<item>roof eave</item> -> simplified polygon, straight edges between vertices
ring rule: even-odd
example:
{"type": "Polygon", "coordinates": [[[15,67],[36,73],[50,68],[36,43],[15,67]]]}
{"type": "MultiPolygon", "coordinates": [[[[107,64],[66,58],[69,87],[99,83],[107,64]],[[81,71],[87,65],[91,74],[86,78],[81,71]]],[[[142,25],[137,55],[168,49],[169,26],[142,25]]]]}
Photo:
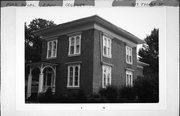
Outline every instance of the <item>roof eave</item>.
{"type": "Polygon", "coordinates": [[[113,30],[112,31],[117,33],[122,36],[124,36],[130,40],[131,41],[132,41],[137,44],[142,44],[146,42],[140,39],[134,35],[128,32],[127,31],[120,28],[113,24],[102,18],[98,16],[94,16],[97,18],[95,18],[97,23],[103,26],[106,26],[109,30],[113,30]]]}
{"type": "Polygon", "coordinates": [[[42,35],[48,32],[50,32],[54,30],[63,28],[68,27],[75,26],[79,24],[89,23],[94,21],[95,18],[93,18],[98,16],[96,15],[88,17],[80,19],[79,19],[72,21],[60,24],[56,26],[51,27],[39,30],[39,31],[34,32],[34,34],[41,36],[42,35]]]}
{"type": "Polygon", "coordinates": [[[145,41],[138,38],[137,39],[137,44],[144,44],[145,42],[145,41]]]}
{"type": "Polygon", "coordinates": [[[101,25],[118,34],[119,35],[126,37],[128,39],[133,42],[137,44],[141,44],[145,43],[145,42],[132,34],[120,28],[104,19],[96,15],[90,17],[88,17],[81,19],[76,20],[69,22],[57,25],[58,26],[52,26],[54,27],[46,28],[35,32],[33,33],[39,36],[42,36],[48,33],[56,30],[59,29],[70,27],[82,24],[89,23],[96,23],[101,25]]]}

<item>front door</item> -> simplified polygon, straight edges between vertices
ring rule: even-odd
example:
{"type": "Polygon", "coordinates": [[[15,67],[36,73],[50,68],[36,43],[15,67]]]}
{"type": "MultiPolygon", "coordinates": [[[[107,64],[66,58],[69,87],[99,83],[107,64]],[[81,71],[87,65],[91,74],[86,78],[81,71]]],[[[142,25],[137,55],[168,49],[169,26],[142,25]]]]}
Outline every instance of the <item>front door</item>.
{"type": "Polygon", "coordinates": [[[48,88],[51,88],[52,89],[54,81],[54,77],[53,72],[52,70],[48,70],[48,68],[45,72],[44,81],[44,92],[46,92],[48,88]]]}

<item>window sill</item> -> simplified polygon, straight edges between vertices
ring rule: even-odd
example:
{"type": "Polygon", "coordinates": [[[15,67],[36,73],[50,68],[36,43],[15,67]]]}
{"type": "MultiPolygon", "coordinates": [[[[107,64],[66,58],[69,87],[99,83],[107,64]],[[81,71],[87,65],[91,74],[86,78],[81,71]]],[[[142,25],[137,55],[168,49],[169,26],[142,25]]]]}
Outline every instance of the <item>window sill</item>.
{"type": "Polygon", "coordinates": [[[136,71],[134,69],[130,68],[125,68],[125,70],[132,71],[136,71]]]}
{"type": "Polygon", "coordinates": [[[45,58],[49,60],[50,59],[56,59],[58,57],[53,57],[47,58],[47,57],[45,58]]]}
{"type": "Polygon", "coordinates": [[[103,55],[103,57],[110,58],[111,60],[112,56],[109,56],[103,55]]]}
{"type": "Polygon", "coordinates": [[[128,63],[126,64],[133,65],[133,61],[132,63],[128,62],[125,63],[128,63]]]}
{"type": "Polygon", "coordinates": [[[126,87],[133,87],[133,85],[126,85],[126,87]]]}
{"type": "Polygon", "coordinates": [[[80,89],[80,86],[67,86],[68,89],[80,89]]]}
{"type": "Polygon", "coordinates": [[[68,57],[72,57],[79,56],[82,54],[69,54],[68,57]]]}

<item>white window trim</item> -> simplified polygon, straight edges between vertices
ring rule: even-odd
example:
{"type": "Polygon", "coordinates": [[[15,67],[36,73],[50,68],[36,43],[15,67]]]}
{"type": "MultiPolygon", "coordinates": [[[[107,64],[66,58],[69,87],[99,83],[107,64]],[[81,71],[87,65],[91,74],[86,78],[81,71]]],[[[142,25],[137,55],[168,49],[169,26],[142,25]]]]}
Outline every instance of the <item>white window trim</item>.
{"type": "Polygon", "coordinates": [[[131,64],[133,64],[133,54],[132,56],[133,49],[131,47],[127,46],[126,47],[126,63],[131,64]],[[131,56],[131,63],[130,60],[128,60],[127,56],[131,56]]]}
{"type": "Polygon", "coordinates": [[[106,88],[107,86],[107,82],[108,84],[107,79],[108,81],[107,75],[110,74],[110,78],[109,81],[111,82],[109,82],[111,86],[112,73],[112,67],[111,66],[103,65],[102,66],[102,88],[106,88]],[[106,80],[105,78],[106,83],[105,81],[106,85],[104,85],[104,71],[106,68],[106,72],[107,71],[105,75],[106,75],[106,80]]]}
{"type": "Polygon", "coordinates": [[[69,37],[69,47],[68,56],[76,56],[81,55],[81,34],[77,34],[79,35],[75,35],[69,37]],[[79,53],[76,53],[76,37],[79,36],[80,39],[79,40],[80,45],[79,46],[79,53]],[[74,53],[73,54],[69,54],[71,53],[70,49],[71,50],[70,46],[71,48],[71,38],[75,37],[73,38],[75,38],[74,43],[74,53]]]}
{"type": "Polygon", "coordinates": [[[58,46],[57,45],[58,45],[58,41],[57,40],[51,40],[52,41],[47,41],[47,53],[46,57],[47,59],[56,58],[57,56],[57,50],[58,46]],[[53,43],[55,41],[56,43],[56,47],[55,56],[53,56],[53,44],[52,45],[51,54],[50,58],[48,55],[49,47],[49,43],[52,42],[53,43]]]}
{"type": "Polygon", "coordinates": [[[112,58],[112,39],[104,35],[103,36],[103,49],[102,53],[103,51],[103,56],[108,58],[112,58]],[[106,45],[106,55],[104,52],[104,45],[105,47],[106,45]],[[105,38],[107,39],[106,41],[107,43],[106,44],[105,46],[105,38]],[[110,41],[109,46],[109,48],[107,45],[108,45],[108,41],[110,41]],[[107,54],[108,52],[108,48],[110,49],[109,54],[107,54]]]}
{"type": "Polygon", "coordinates": [[[80,87],[80,64],[75,64],[77,65],[69,65],[68,68],[68,74],[67,87],[77,87],[75,88],[80,87]],[[73,67],[73,82],[72,83],[74,84],[70,85],[69,86],[70,76],[70,67],[73,67]],[[78,85],[75,85],[75,67],[78,67],[78,85]]]}
{"type": "Polygon", "coordinates": [[[126,71],[126,86],[128,86],[132,87],[133,85],[133,72],[131,71],[126,71]],[[130,85],[128,81],[128,76],[131,76],[130,81],[130,85]]]}

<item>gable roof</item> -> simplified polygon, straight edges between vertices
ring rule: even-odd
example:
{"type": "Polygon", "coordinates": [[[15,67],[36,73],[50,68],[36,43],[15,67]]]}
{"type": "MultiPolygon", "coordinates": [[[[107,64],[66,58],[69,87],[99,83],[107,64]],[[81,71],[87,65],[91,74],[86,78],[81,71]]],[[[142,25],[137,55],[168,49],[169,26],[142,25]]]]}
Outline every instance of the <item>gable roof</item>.
{"type": "Polygon", "coordinates": [[[66,28],[75,26],[80,25],[92,23],[97,24],[121,36],[126,38],[131,41],[137,44],[142,44],[145,42],[134,35],[119,27],[113,24],[102,18],[97,15],[94,15],[92,16],[80,19],[65,23],[57,25],[58,26],[55,26],[47,28],[34,32],[35,34],[40,35],[40,36],[54,31],[57,30],[65,29],[66,28]]]}

